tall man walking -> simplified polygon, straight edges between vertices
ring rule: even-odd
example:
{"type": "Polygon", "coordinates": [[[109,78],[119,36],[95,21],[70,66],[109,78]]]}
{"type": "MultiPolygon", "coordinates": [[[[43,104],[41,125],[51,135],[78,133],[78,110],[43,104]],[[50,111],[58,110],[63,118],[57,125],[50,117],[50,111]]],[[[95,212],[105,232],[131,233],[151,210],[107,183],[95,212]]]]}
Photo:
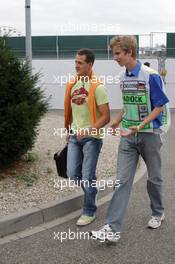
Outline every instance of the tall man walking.
{"type": "Polygon", "coordinates": [[[104,226],[101,230],[91,232],[92,238],[104,241],[104,239],[114,242],[118,241],[122,227],[130,195],[134,177],[139,157],[140,154],[146,163],[148,172],[147,189],[150,200],[152,215],[148,223],[148,227],[153,228],[158,228],[164,219],[163,186],[163,179],[161,171],[161,160],[160,149],[162,145],[161,136],[162,131],[168,124],[168,114],[169,112],[167,107],[168,99],[164,92],[164,84],[159,74],[152,69],[140,63],[136,58],[137,47],[136,38],[131,36],[120,36],[112,38],[110,45],[114,56],[114,60],[121,66],[125,66],[126,69],[122,72],[120,82],[120,87],[122,91],[123,105],[123,109],[117,115],[111,127],[115,130],[121,122],[121,138],[118,151],[117,172],[117,176],[120,181],[120,186],[114,190],[113,196],[108,208],[104,226]]]}

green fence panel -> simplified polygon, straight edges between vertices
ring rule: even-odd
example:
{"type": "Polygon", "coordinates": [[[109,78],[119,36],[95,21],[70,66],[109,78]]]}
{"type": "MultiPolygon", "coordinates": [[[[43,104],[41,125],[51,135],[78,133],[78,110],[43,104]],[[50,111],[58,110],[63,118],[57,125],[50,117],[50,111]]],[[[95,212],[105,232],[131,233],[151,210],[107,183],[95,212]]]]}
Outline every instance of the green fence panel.
{"type": "Polygon", "coordinates": [[[167,57],[175,57],[175,33],[167,33],[167,54],[166,52],[167,57]]]}
{"type": "Polygon", "coordinates": [[[6,39],[6,45],[13,50],[13,51],[17,56],[21,57],[25,57],[25,37],[9,37],[7,38],[6,39]]]}
{"type": "Polygon", "coordinates": [[[56,36],[33,36],[32,39],[32,49],[33,58],[55,58],[57,57],[56,46],[56,36]]]}
{"type": "Polygon", "coordinates": [[[107,36],[99,36],[93,35],[95,36],[90,35],[92,36],[59,36],[58,38],[58,42],[59,58],[74,58],[77,51],[82,48],[88,48],[92,50],[95,54],[96,58],[105,59],[107,58],[107,36]]]}

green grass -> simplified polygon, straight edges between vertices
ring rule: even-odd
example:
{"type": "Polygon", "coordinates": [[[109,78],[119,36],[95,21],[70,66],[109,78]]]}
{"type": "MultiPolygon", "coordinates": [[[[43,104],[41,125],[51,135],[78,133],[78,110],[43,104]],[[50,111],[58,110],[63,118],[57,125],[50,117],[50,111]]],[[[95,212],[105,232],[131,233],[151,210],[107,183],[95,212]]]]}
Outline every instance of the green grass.
{"type": "Polygon", "coordinates": [[[22,174],[20,175],[16,175],[15,177],[18,181],[26,183],[27,186],[33,186],[34,183],[38,180],[38,176],[35,174],[27,175],[29,174],[22,174]]]}
{"type": "Polygon", "coordinates": [[[34,161],[38,160],[38,155],[37,154],[32,152],[28,152],[25,156],[25,161],[30,162],[36,162],[34,161]]]}

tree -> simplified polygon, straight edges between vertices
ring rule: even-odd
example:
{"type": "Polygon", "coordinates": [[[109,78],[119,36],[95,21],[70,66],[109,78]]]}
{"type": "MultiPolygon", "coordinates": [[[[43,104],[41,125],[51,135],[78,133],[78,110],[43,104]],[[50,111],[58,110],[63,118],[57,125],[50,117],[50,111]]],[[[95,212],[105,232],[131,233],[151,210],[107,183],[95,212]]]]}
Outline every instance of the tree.
{"type": "Polygon", "coordinates": [[[38,82],[40,78],[40,74],[38,73],[32,75],[28,62],[20,61],[14,54],[5,44],[6,38],[0,38],[0,167],[7,165],[16,160],[19,160],[23,154],[33,147],[37,134],[37,127],[41,119],[48,109],[48,102],[44,96],[44,94],[38,82]]]}

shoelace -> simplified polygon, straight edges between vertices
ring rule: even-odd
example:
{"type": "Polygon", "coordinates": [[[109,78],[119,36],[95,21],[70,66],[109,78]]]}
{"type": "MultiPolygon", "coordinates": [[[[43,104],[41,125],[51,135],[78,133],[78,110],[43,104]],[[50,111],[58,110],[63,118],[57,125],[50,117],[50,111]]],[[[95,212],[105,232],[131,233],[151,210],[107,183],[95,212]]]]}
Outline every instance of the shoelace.
{"type": "Polygon", "coordinates": [[[107,224],[99,231],[103,232],[107,231],[111,231],[111,229],[109,225],[107,224]]]}
{"type": "Polygon", "coordinates": [[[153,215],[151,220],[154,221],[160,221],[160,218],[159,217],[155,217],[153,215]]]}

